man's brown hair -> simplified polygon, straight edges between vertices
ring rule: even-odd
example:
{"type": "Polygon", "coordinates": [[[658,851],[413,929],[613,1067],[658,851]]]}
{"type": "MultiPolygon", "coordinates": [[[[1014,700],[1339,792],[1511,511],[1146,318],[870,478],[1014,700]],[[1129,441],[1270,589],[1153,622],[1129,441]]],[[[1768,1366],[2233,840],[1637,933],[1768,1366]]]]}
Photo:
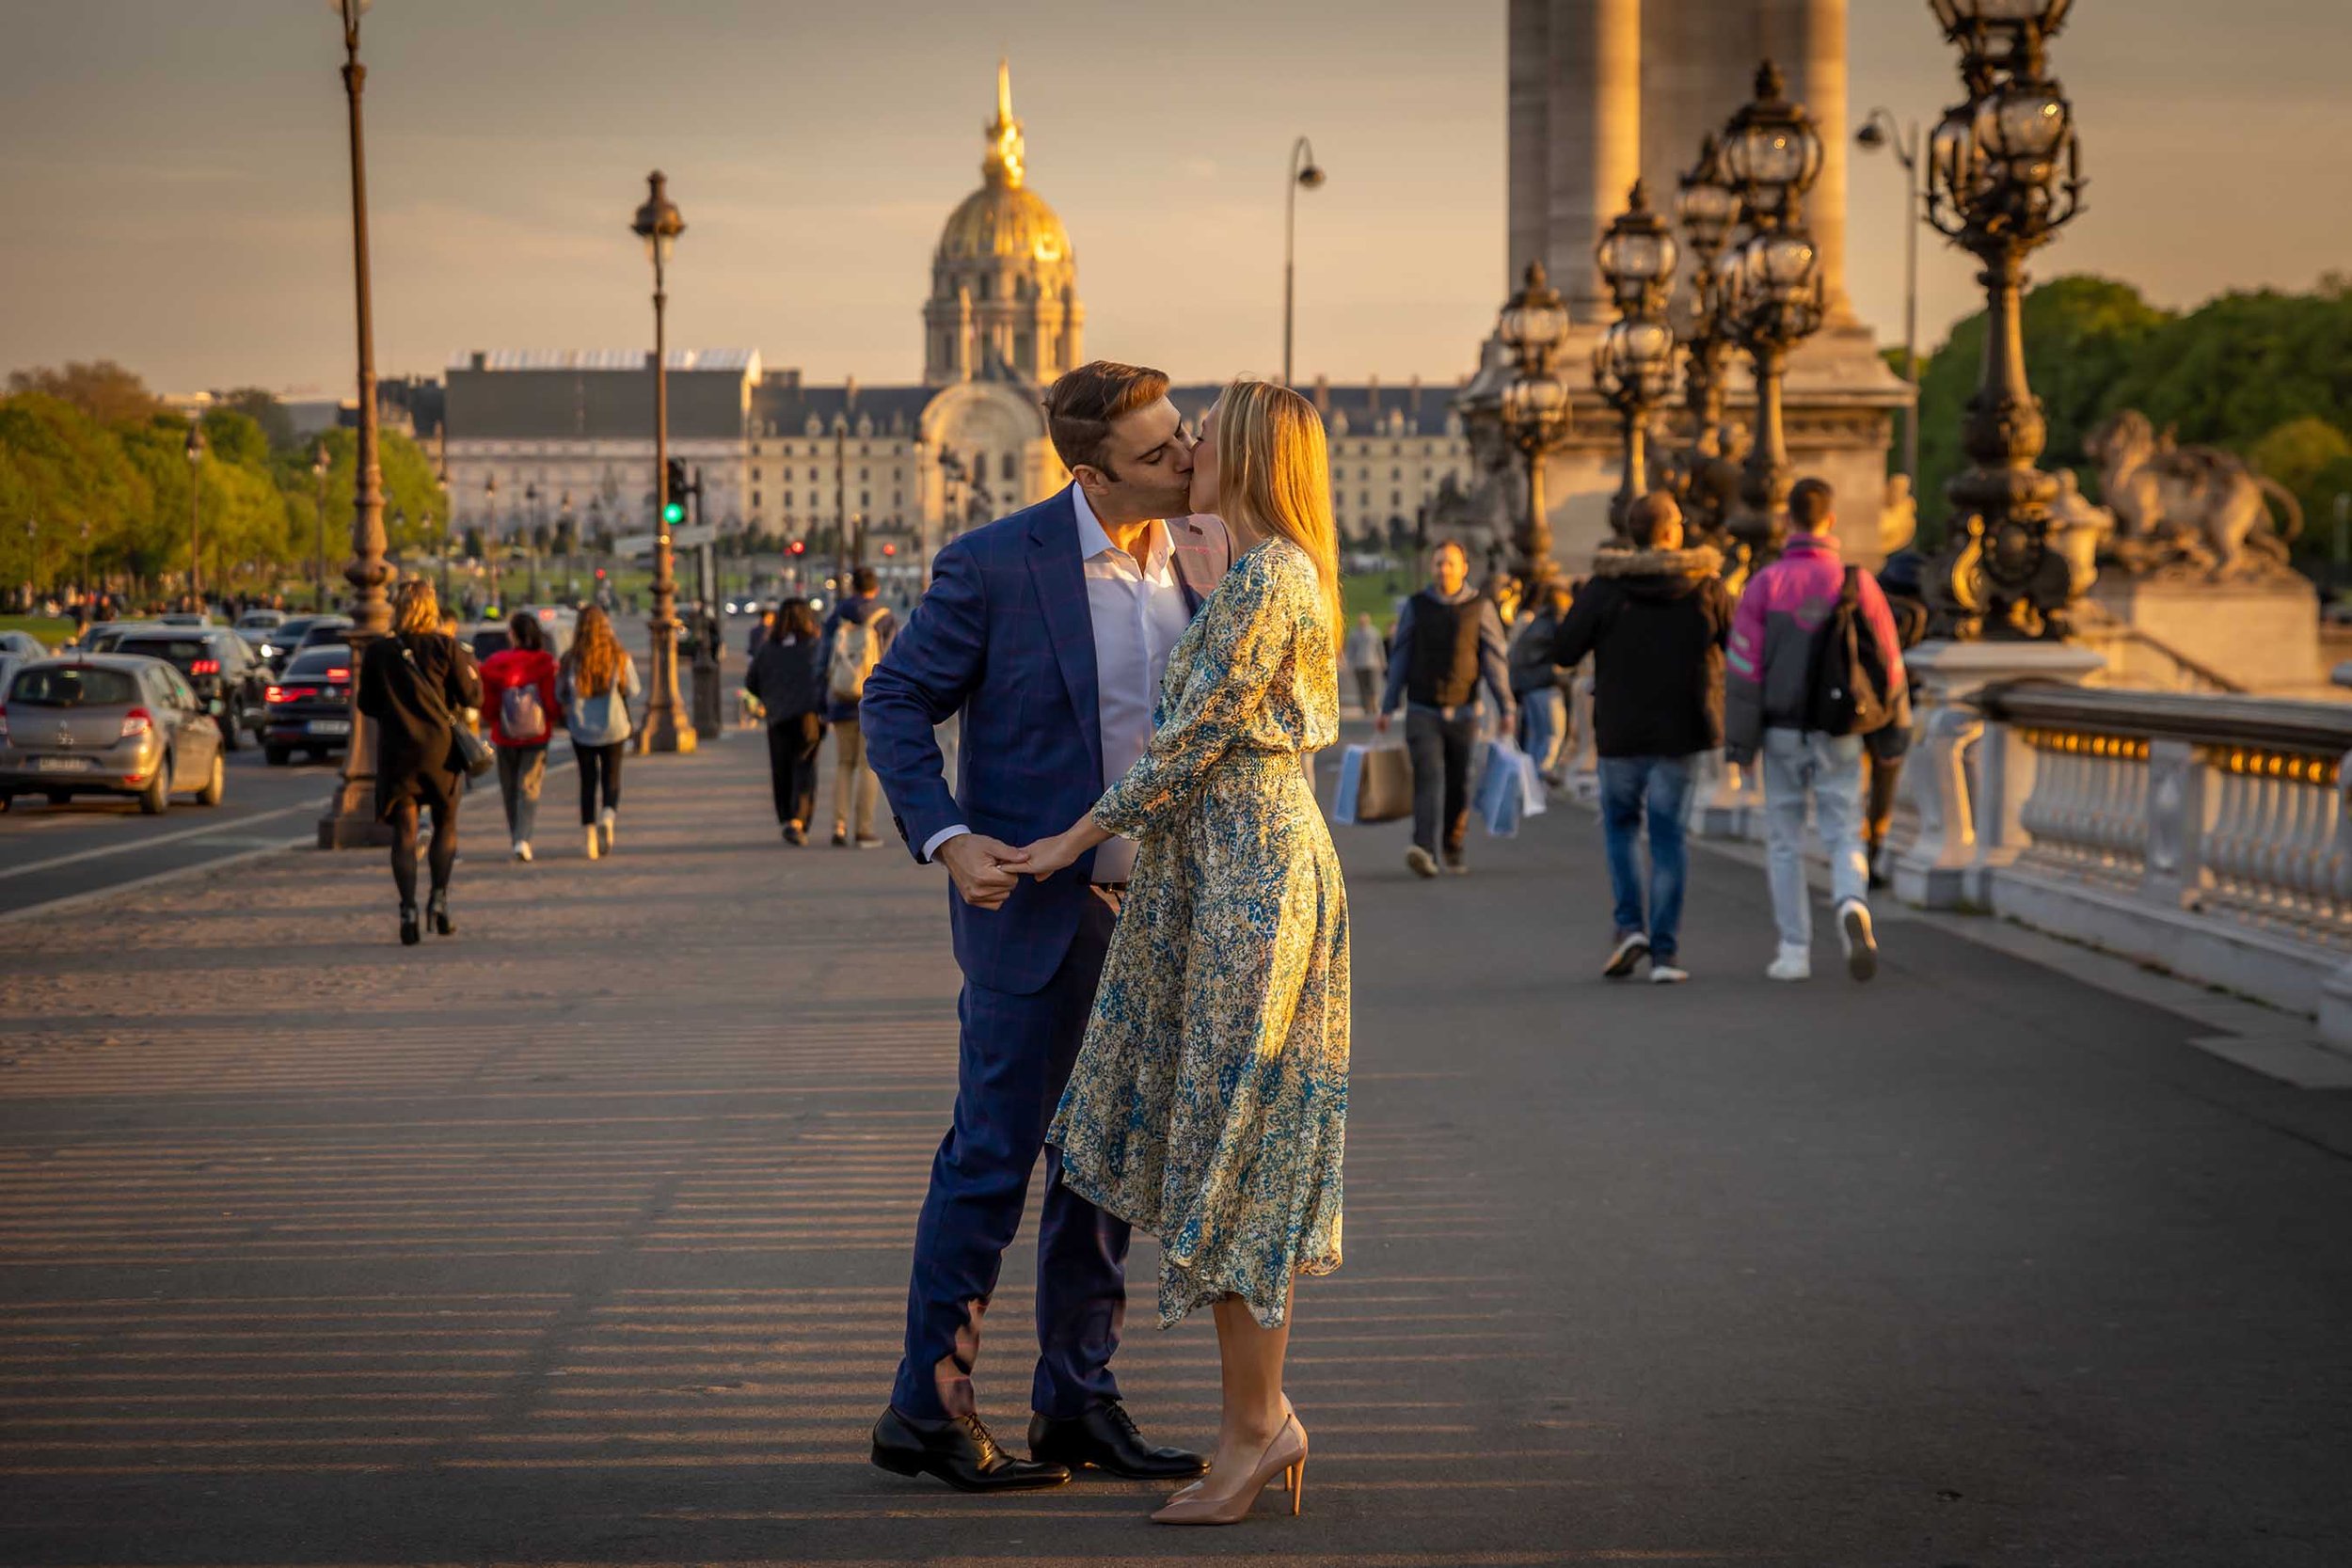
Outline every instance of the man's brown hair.
{"type": "Polygon", "coordinates": [[[1787,502],[1792,528],[1803,533],[1817,534],[1825,528],[1833,517],[1834,490],[1828,483],[1818,478],[1810,477],[1798,481],[1791,490],[1787,502]]]}
{"type": "Polygon", "coordinates": [[[1168,393],[1168,376],[1157,370],[1099,359],[1077,368],[1057,378],[1043,399],[1050,438],[1064,466],[1073,471],[1082,465],[1094,467],[1115,480],[1107,456],[1112,421],[1158,401],[1168,393]]]}

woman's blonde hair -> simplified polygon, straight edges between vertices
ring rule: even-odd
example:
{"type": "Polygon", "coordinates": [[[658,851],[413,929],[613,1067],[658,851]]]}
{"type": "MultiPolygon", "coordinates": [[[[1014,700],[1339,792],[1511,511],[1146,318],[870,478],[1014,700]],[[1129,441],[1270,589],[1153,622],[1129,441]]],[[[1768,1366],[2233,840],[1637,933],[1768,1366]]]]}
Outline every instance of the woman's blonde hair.
{"type": "Polygon", "coordinates": [[[605,610],[592,603],[580,609],[574,641],[564,659],[575,690],[581,696],[598,696],[614,689],[625,656],[605,610]]]}
{"type": "Polygon", "coordinates": [[[397,584],[393,597],[393,631],[396,636],[437,635],[441,632],[441,615],[433,580],[423,578],[405,578],[397,584]]]}
{"type": "Polygon", "coordinates": [[[1337,531],[1331,506],[1327,438],[1321,420],[1311,403],[1295,391],[1270,382],[1244,378],[1228,386],[1217,404],[1215,436],[1218,469],[1219,515],[1260,535],[1280,535],[1306,552],[1314,566],[1324,591],[1326,634],[1335,636],[1342,621],[1337,531]]]}

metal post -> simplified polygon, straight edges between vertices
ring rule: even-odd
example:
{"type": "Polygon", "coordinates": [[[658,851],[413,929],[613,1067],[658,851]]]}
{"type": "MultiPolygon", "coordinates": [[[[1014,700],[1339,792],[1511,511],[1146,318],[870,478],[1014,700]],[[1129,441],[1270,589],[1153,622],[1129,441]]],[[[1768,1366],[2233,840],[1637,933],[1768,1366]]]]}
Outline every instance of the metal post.
{"type": "MultiPolygon", "coordinates": [[[[666,287],[663,246],[658,240],[652,245],[655,273],[655,448],[656,497],[655,578],[652,588],[652,692],[645,724],[640,736],[640,752],[691,752],[696,742],[692,727],[679,723],[680,696],[677,684],[675,595],[672,534],[668,519],[666,340],[666,287]]],[[[658,171],[650,177],[656,204],[661,201],[662,176],[658,171]]]]}
{"type": "Polygon", "coordinates": [[[1325,182],[1325,173],[1314,162],[1310,139],[1302,135],[1295,140],[1292,150],[1286,190],[1282,370],[1282,386],[1292,386],[1294,373],[1295,236],[1295,195],[1300,188],[1316,189],[1325,182]]]}

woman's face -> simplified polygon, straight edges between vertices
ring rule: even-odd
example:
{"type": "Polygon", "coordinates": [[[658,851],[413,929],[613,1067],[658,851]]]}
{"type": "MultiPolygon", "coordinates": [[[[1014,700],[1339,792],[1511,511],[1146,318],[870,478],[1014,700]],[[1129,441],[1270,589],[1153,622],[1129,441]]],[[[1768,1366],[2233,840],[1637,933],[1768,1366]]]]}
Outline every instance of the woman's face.
{"type": "Polygon", "coordinates": [[[1219,505],[1219,474],[1216,439],[1216,427],[1219,415],[1214,407],[1203,420],[1198,442],[1193,451],[1188,506],[1193,514],[1217,514],[1219,505]]]}

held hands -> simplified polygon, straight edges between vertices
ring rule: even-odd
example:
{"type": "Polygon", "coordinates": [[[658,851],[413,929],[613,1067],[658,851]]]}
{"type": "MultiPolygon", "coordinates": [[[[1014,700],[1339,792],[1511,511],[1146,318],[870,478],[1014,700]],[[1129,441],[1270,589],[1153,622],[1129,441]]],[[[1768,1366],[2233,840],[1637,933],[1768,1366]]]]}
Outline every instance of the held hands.
{"type": "Polygon", "coordinates": [[[1034,843],[1022,851],[1025,862],[1019,869],[1041,881],[1073,864],[1083,851],[1073,844],[1073,832],[1066,832],[1034,843]]]}
{"type": "Polygon", "coordinates": [[[1020,875],[1028,868],[1026,852],[978,833],[962,833],[939,846],[936,858],[946,865],[961,898],[977,909],[995,910],[1005,904],[1020,875]]]}

